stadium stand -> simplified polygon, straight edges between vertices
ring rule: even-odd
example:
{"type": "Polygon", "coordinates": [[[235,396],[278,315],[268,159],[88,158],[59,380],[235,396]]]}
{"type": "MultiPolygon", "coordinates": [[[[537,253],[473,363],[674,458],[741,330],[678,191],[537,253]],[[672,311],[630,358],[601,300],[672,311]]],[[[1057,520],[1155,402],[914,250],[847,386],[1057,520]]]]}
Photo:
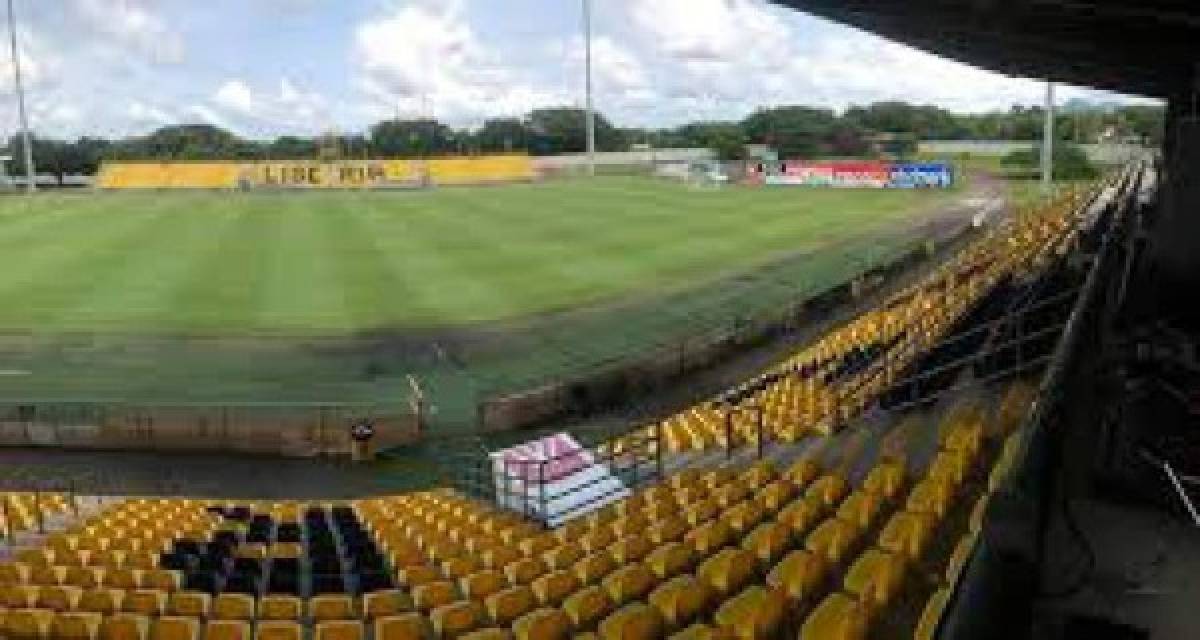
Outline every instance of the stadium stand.
{"type": "MultiPolygon", "coordinates": [[[[829,468],[807,456],[780,470],[767,460],[746,468],[687,468],[596,512],[549,531],[513,513],[448,490],[330,503],[233,503],[181,498],[127,499],[107,507],[8,555],[0,564],[0,631],[13,640],[56,638],[270,638],[375,639],[442,637],[564,638],[587,632],[604,639],[678,637],[773,638],[786,628],[800,628],[800,639],[861,638],[882,620],[896,625],[899,601],[918,599],[923,609],[910,619],[915,638],[928,638],[982,522],[980,507],[1009,462],[1017,428],[1033,394],[1019,381],[988,406],[961,400],[939,425],[937,451],[919,471],[884,451],[858,483],[849,476],[847,460],[829,468]]],[[[47,508],[62,509],[57,498],[47,508]]]]}

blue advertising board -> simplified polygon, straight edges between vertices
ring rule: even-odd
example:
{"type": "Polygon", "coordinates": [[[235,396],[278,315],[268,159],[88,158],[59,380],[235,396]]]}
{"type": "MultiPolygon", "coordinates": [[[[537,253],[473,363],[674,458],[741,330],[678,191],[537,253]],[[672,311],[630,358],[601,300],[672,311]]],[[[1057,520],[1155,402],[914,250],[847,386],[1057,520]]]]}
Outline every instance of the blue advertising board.
{"type": "Polygon", "coordinates": [[[953,171],[951,166],[945,163],[898,163],[892,165],[889,186],[893,188],[927,188],[948,187],[953,184],[953,171]]]}

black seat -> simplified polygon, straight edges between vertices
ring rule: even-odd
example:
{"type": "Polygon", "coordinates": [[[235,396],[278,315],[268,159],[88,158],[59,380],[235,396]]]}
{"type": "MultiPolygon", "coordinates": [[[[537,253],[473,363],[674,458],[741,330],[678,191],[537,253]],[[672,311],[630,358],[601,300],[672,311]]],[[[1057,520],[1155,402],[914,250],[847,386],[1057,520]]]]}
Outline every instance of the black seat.
{"type": "Polygon", "coordinates": [[[239,557],[234,560],[233,573],[249,574],[261,576],[263,572],[263,564],[261,560],[254,558],[239,557]]]}
{"type": "Polygon", "coordinates": [[[218,590],[218,579],[215,573],[208,571],[197,570],[185,573],[184,588],[190,591],[197,591],[215,595],[218,590]]]}
{"type": "Polygon", "coordinates": [[[183,538],[175,541],[173,545],[174,551],[184,554],[197,555],[201,554],[201,545],[195,540],[188,538],[183,538]]]}
{"type": "Polygon", "coordinates": [[[312,593],[316,595],[325,594],[329,594],[346,593],[346,588],[344,578],[341,574],[315,573],[312,577],[312,593]]]}
{"type": "Polygon", "coordinates": [[[273,594],[299,595],[300,591],[299,586],[299,578],[298,573],[286,572],[282,572],[272,569],[268,583],[268,591],[273,594]]]}
{"type": "Polygon", "coordinates": [[[224,587],[224,591],[228,592],[255,595],[259,592],[260,579],[258,575],[248,573],[236,572],[227,577],[224,587]]]}
{"type": "Polygon", "coordinates": [[[279,525],[276,534],[277,541],[287,543],[300,543],[302,536],[301,527],[296,523],[285,523],[279,525]]]}
{"type": "Polygon", "coordinates": [[[335,555],[322,555],[310,558],[313,573],[340,573],[342,570],[342,564],[339,558],[335,555]]]}
{"type": "Polygon", "coordinates": [[[168,553],[161,554],[159,564],[161,568],[173,570],[184,571],[189,570],[196,562],[196,556],[192,554],[177,551],[168,553]]]}
{"type": "Polygon", "coordinates": [[[299,560],[296,558],[276,558],[271,561],[271,572],[280,572],[298,574],[299,572],[299,560]]]}
{"type": "Polygon", "coordinates": [[[394,586],[391,576],[385,571],[379,570],[377,571],[366,571],[358,573],[358,589],[359,593],[367,593],[382,590],[392,589],[394,586]]]}

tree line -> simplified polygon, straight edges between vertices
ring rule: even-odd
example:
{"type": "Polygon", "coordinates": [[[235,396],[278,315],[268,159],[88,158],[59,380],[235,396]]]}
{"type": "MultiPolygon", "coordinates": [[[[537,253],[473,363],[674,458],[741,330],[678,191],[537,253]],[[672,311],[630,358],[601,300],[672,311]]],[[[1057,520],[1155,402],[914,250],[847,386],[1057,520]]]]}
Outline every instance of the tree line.
{"type": "MultiPolygon", "coordinates": [[[[434,119],[392,119],[378,122],[362,133],[307,137],[286,135],[270,140],[251,140],[208,124],[188,124],[163,127],[147,135],[112,140],[87,136],[71,141],[34,134],[32,144],[37,173],[58,176],[95,173],[100,163],[107,160],[145,160],[308,159],[325,156],[348,158],[407,158],[443,155],[518,152],[542,155],[582,152],[585,148],[584,112],[576,107],[536,109],[522,118],[494,118],[474,130],[456,129],[434,119]]],[[[623,151],[640,144],[656,148],[704,147],[714,149],[723,160],[741,158],[748,144],[768,145],[782,157],[867,156],[878,152],[882,139],[890,152],[902,154],[914,151],[917,139],[996,140],[1035,140],[1040,138],[1044,113],[1040,107],[1015,106],[1006,111],[977,114],[958,114],[937,107],[895,102],[879,102],[864,106],[853,106],[841,113],[829,109],[804,106],[784,106],[759,109],[740,121],[695,122],[664,129],[618,128],[602,114],[596,114],[596,140],[599,151],[623,151]]],[[[1057,139],[1091,143],[1103,137],[1138,140],[1155,146],[1162,140],[1163,112],[1161,107],[1069,105],[1055,115],[1057,139]]],[[[22,138],[15,136],[8,143],[10,175],[23,171],[22,138]]]]}

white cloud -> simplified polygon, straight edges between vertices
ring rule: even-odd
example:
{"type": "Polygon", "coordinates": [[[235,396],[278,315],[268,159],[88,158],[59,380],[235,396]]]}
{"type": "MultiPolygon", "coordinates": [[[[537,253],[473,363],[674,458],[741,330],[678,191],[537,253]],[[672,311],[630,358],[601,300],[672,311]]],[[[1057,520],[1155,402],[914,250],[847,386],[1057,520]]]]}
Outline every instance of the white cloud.
{"type": "Polygon", "coordinates": [[[157,105],[148,104],[138,100],[133,100],[126,109],[124,115],[133,123],[139,126],[150,127],[156,127],[171,124],[176,124],[180,122],[175,114],[157,105]]]}
{"type": "Polygon", "coordinates": [[[254,97],[251,89],[242,80],[228,80],[220,86],[213,96],[213,102],[222,107],[244,114],[252,114],[255,104],[254,97]]]}
{"type": "Polygon", "coordinates": [[[500,52],[484,45],[466,20],[460,1],[440,4],[417,3],[395,8],[386,14],[361,24],[355,32],[355,57],[359,65],[359,85],[374,100],[373,111],[392,114],[398,110],[414,115],[431,113],[445,120],[458,123],[478,121],[487,116],[518,114],[537,106],[561,102],[565,95],[524,80],[516,70],[502,64],[500,52]]]}
{"type": "Polygon", "coordinates": [[[146,0],[74,0],[79,13],[95,30],[110,37],[117,43],[149,58],[153,63],[177,63],[183,60],[185,47],[183,38],[156,10],[157,3],[146,0]]]}

